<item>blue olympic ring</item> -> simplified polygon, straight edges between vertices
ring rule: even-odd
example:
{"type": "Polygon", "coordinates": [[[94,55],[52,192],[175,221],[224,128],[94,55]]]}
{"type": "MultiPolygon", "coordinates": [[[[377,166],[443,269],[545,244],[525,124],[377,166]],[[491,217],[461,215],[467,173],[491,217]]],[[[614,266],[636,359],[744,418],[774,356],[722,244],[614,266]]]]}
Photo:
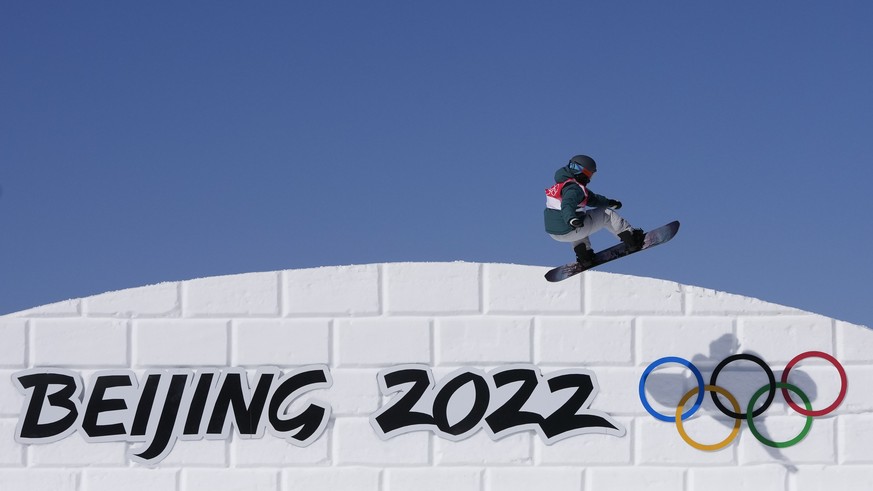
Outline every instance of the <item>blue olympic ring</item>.
{"type": "Polygon", "coordinates": [[[694,375],[697,381],[698,387],[697,397],[693,405],[681,415],[681,420],[684,420],[692,415],[698,410],[702,403],[704,397],[705,385],[702,375],[698,368],[689,361],[680,357],[668,356],[659,359],[650,364],[643,373],[639,383],[639,397],[645,409],[654,417],[659,420],[666,422],[674,422],[676,419],[675,415],[664,415],[655,411],[648,402],[645,392],[645,386],[647,378],[654,369],[663,364],[670,363],[676,363],[687,367],[694,375]]]}

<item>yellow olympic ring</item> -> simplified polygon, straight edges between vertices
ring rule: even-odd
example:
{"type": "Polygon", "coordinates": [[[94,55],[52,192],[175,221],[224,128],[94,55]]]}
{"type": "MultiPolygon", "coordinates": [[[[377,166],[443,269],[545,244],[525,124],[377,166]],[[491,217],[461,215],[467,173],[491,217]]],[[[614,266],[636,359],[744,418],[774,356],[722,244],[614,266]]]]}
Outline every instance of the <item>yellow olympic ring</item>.
{"type": "MultiPolygon", "coordinates": [[[[697,386],[683,396],[678,405],[675,415],[676,426],[680,435],[684,441],[696,449],[704,451],[714,451],[719,450],[729,445],[739,432],[742,419],[735,419],[734,427],[728,437],[723,441],[713,444],[702,444],[695,441],[688,436],[684,429],[682,419],[682,414],[685,404],[690,398],[698,393],[698,388],[697,386]]],[[[735,412],[739,413],[740,409],[739,404],[732,394],[722,387],[711,385],[705,385],[705,391],[715,392],[726,397],[733,407],[735,412]]]]}

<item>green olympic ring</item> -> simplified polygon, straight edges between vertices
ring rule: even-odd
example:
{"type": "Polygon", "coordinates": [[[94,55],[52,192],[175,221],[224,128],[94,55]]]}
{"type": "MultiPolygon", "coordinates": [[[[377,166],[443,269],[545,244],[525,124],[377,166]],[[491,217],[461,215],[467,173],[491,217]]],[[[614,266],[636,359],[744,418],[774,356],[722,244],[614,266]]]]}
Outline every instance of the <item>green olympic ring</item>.
{"type": "MultiPolygon", "coordinates": [[[[797,436],[784,442],[775,442],[763,436],[757,429],[754,424],[752,410],[759,397],[771,389],[771,385],[765,385],[758,390],[751,398],[748,406],[747,415],[747,422],[750,430],[757,440],[765,445],[776,448],[785,448],[790,447],[798,443],[806,437],[812,427],[813,416],[807,415],[804,427],[797,436]]],[[[799,396],[803,402],[807,411],[812,411],[812,405],[807,395],[794,385],[783,382],[777,382],[774,387],[793,392],[799,396]]]]}

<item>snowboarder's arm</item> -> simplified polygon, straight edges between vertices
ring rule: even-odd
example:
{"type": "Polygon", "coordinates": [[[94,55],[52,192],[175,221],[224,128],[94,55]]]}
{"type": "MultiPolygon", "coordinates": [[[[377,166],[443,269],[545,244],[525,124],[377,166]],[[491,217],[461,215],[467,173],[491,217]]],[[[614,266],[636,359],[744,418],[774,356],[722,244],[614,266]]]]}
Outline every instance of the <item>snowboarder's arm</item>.
{"type": "Polygon", "coordinates": [[[609,207],[615,209],[619,209],[622,205],[620,201],[605,197],[605,196],[590,192],[589,189],[589,198],[587,206],[594,208],[605,207],[609,207]]]}
{"type": "Polygon", "coordinates": [[[589,194],[588,199],[587,206],[593,208],[607,207],[610,206],[610,202],[613,201],[606,197],[605,196],[594,193],[589,189],[589,194]]]}
{"type": "Polygon", "coordinates": [[[562,196],[561,209],[562,217],[565,223],[569,225],[570,221],[578,217],[576,210],[577,208],[584,198],[584,194],[579,186],[568,185],[563,188],[562,196]]]}

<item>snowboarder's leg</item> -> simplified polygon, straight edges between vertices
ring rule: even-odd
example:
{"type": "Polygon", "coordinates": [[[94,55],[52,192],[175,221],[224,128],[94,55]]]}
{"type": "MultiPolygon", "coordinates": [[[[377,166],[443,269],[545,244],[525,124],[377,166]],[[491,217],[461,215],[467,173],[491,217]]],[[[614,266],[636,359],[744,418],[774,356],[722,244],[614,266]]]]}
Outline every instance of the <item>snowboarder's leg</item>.
{"type": "Polygon", "coordinates": [[[586,216],[584,222],[584,228],[589,228],[589,235],[601,229],[605,228],[614,235],[617,236],[621,233],[632,229],[631,224],[615,211],[609,208],[595,208],[586,212],[586,216]]]}
{"type": "Polygon", "coordinates": [[[590,242],[587,238],[579,243],[574,245],[574,251],[576,255],[577,262],[586,269],[592,266],[595,258],[595,253],[590,244],[590,242]]]}
{"type": "Polygon", "coordinates": [[[590,264],[593,260],[594,252],[591,246],[590,240],[588,236],[592,231],[588,226],[588,221],[585,219],[585,226],[577,229],[567,234],[561,235],[549,234],[552,238],[560,242],[566,242],[571,244],[574,250],[578,262],[586,266],[590,266],[590,264]]]}
{"type": "Polygon", "coordinates": [[[632,230],[625,231],[618,234],[619,239],[627,246],[629,252],[635,252],[642,249],[645,238],[645,232],[641,229],[630,229],[632,230]]]}
{"type": "MultiPolygon", "coordinates": [[[[591,229],[589,234],[602,228],[605,228],[627,245],[630,251],[637,251],[642,247],[645,233],[642,230],[633,228],[629,222],[612,209],[608,208],[597,208],[587,212],[585,216],[590,217],[591,229]]],[[[587,228],[590,220],[586,219],[585,224],[587,228]]]]}

